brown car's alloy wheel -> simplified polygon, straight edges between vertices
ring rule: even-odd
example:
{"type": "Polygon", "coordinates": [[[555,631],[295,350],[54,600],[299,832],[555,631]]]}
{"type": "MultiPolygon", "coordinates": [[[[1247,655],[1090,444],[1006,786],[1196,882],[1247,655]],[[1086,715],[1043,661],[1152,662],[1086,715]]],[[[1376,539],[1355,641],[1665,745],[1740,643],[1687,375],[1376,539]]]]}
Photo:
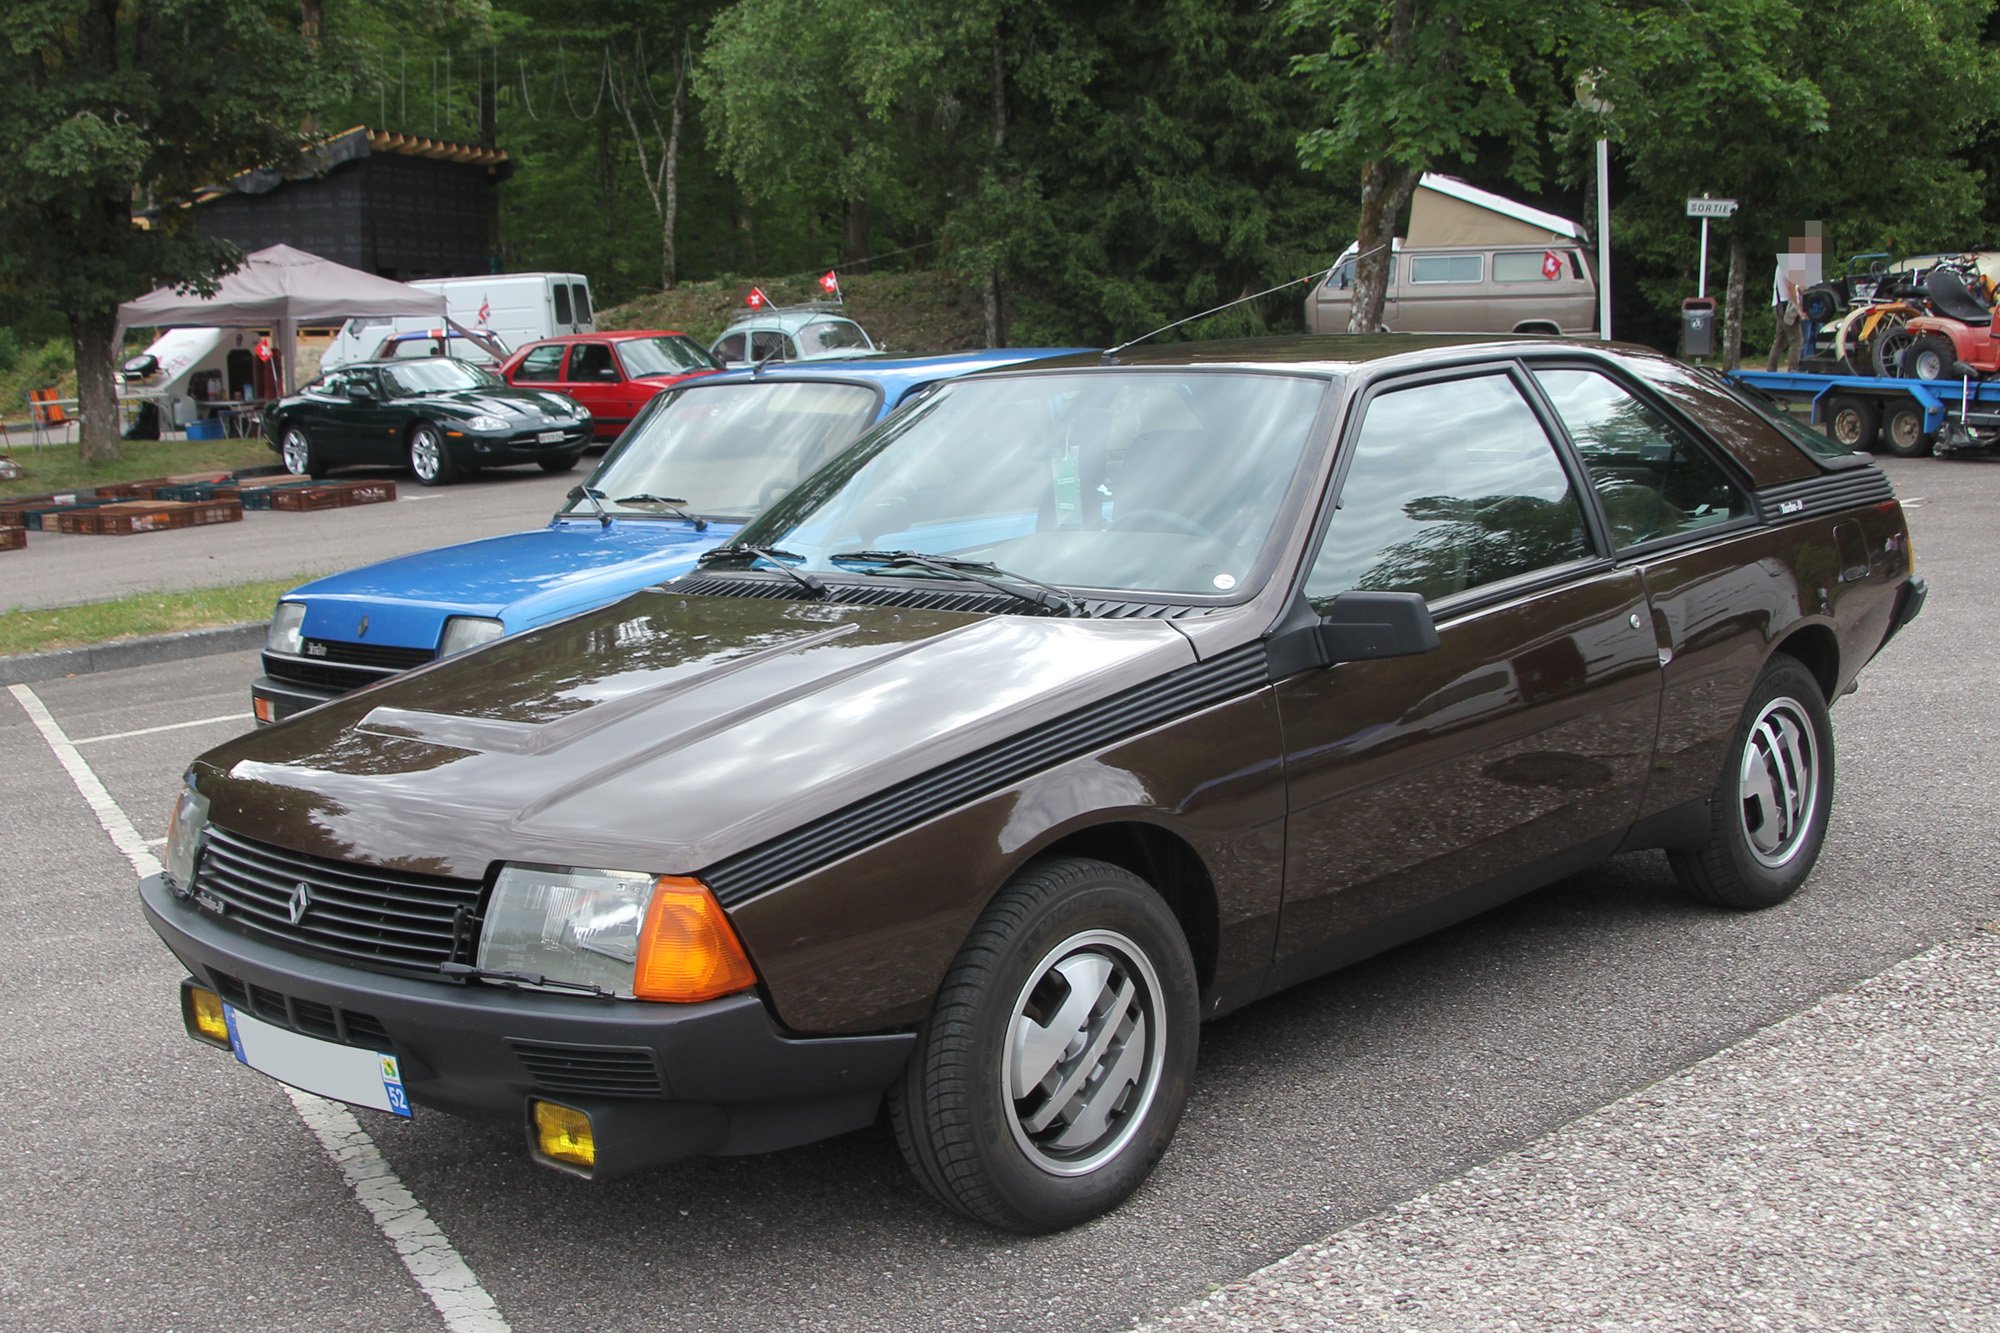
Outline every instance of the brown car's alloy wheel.
{"type": "Polygon", "coordinates": [[[1669,852],[1676,878],[1695,896],[1721,906],[1750,910],[1772,906],[1789,898],[1810,874],[1825,837],[1834,786],[1834,746],[1829,714],[1816,678],[1796,659],[1781,653],[1768,663],[1749,699],[1712,801],[1709,839],[1701,847],[1669,852]]]}
{"type": "Polygon", "coordinates": [[[1171,1140],[1186,1103],[1197,1048],[1198,988],[1187,942],[1172,911],[1148,884],[1117,866],[1081,858],[1056,858],[1028,866],[993,900],[953,962],[906,1072],[889,1097],[898,1142],[917,1177],[939,1200],[977,1220],[1010,1230],[1040,1234],[1076,1225],[1115,1207],[1143,1181],[1171,1140]]]}

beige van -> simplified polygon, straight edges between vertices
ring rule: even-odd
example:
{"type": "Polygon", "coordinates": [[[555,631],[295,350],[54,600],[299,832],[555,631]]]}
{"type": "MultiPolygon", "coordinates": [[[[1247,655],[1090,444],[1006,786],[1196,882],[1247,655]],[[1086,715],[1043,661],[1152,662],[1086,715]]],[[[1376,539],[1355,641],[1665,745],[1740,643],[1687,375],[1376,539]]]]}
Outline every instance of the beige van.
{"type": "MultiPolygon", "coordinates": [[[[1428,333],[1583,335],[1596,331],[1596,287],[1581,226],[1446,177],[1426,174],[1413,197],[1409,239],[1396,240],[1381,323],[1389,332],[1428,333]]],[[[1357,249],[1351,244],[1305,300],[1306,327],[1317,334],[1347,331],[1357,249]]]]}

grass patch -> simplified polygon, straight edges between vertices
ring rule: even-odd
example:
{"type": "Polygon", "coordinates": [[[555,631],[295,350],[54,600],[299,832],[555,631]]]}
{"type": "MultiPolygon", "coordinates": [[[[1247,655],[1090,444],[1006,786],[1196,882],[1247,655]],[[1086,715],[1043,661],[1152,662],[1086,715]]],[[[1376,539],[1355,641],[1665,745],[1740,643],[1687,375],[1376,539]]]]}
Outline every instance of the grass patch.
{"type": "Polygon", "coordinates": [[[0,614],[0,656],[105,642],[120,639],[268,619],[278,596],[310,576],[302,574],[286,579],[183,592],[139,594],[107,602],[40,611],[13,610],[0,614]]]}
{"type": "Polygon", "coordinates": [[[76,444],[35,449],[22,437],[12,444],[12,456],[22,467],[25,475],[13,481],[0,481],[0,498],[66,491],[162,476],[276,464],[277,456],[263,439],[122,441],[122,459],[100,467],[83,465],[76,444]]]}

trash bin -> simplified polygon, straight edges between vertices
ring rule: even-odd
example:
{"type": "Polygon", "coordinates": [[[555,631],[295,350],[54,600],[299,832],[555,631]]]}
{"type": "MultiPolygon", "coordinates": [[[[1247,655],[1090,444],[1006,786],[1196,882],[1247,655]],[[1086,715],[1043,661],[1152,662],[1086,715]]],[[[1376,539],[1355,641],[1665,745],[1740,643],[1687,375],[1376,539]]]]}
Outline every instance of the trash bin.
{"type": "Polygon", "coordinates": [[[1715,337],[1714,314],[1716,302],[1713,298],[1696,297],[1683,300],[1683,356],[1691,358],[1704,358],[1715,355],[1715,337]]]}

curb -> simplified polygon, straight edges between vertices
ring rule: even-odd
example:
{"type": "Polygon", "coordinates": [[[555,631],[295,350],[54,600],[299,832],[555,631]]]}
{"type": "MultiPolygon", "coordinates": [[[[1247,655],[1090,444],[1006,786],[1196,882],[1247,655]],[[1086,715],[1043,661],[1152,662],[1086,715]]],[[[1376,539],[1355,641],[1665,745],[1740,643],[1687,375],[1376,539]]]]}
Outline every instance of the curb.
{"type": "Polygon", "coordinates": [[[190,658],[260,648],[264,642],[269,622],[253,622],[0,657],[0,685],[34,683],[68,676],[163,663],[190,658]]]}

